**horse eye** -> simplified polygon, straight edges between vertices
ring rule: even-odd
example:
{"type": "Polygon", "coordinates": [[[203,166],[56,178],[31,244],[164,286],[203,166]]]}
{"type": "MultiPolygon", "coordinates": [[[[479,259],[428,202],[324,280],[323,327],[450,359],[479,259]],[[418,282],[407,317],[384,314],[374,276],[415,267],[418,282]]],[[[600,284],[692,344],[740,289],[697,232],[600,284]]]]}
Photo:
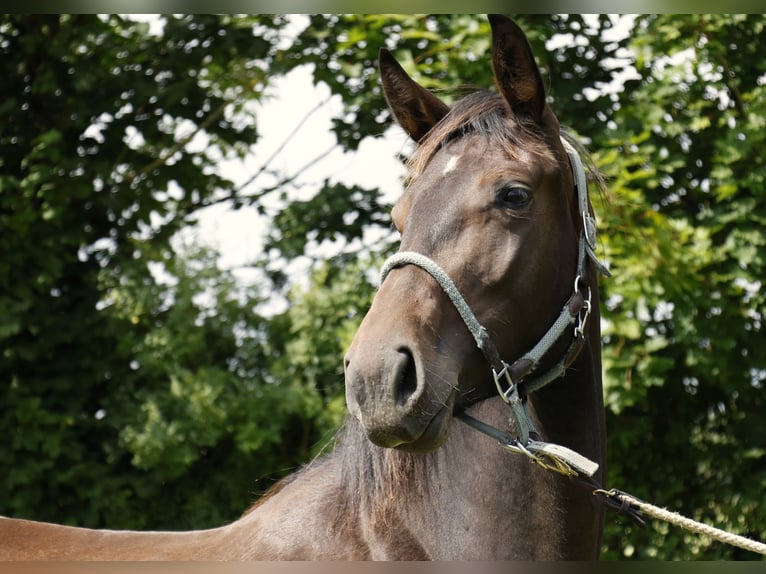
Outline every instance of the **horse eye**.
{"type": "Polygon", "coordinates": [[[520,209],[528,205],[532,198],[531,192],[526,188],[518,186],[508,186],[500,189],[498,196],[504,206],[514,209],[520,209]]]}

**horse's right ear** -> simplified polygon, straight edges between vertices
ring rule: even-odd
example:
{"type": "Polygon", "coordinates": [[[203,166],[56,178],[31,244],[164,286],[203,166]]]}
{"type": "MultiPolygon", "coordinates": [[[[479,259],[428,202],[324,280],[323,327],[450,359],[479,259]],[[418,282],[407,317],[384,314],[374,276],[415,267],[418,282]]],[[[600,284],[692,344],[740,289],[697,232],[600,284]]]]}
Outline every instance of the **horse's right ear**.
{"type": "Polygon", "coordinates": [[[383,90],[388,106],[397,122],[409,135],[415,142],[420,142],[433,126],[441,120],[449,111],[449,107],[430,92],[411,79],[389,51],[382,48],[379,53],[379,65],[383,90]]]}
{"type": "Polygon", "coordinates": [[[541,120],[546,101],[542,79],[531,48],[525,34],[515,22],[505,16],[490,13],[489,20],[492,30],[492,40],[493,68],[496,84],[517,118],[528,118],[538,124],[541,120]]]}

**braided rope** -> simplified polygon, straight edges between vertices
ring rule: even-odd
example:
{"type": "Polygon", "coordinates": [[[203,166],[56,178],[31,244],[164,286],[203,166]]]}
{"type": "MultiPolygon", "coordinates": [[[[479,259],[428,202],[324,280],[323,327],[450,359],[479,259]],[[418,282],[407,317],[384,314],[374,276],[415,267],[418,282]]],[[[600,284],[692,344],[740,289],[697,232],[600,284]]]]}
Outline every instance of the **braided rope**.
{"type": "Polygon", "coordinates": [[[611,495],[620,498],[626,502],[637,507],[648,516],[665,521],[676,526],[689,530],[695,533],[705,535],[715,540],[766,556],[766,544],[751,539],[743,536],[731,533],[691,519],[674,512],[652,505],[623,492],[610,491],[611,495]]]}
{"type": "Polygon", "coordinates": [[[438,283],[450,299],[473,336],[478,347],[483,350],[488,344],[489,336],[486,330],[478,320],[454,283],[446,272],[430,258],[418,253],[405,251],[396,253],[385,262],[380,273],[380,280],[381,284],[391,270],[396,267],[413,264],[427,271],[438,283]]]}

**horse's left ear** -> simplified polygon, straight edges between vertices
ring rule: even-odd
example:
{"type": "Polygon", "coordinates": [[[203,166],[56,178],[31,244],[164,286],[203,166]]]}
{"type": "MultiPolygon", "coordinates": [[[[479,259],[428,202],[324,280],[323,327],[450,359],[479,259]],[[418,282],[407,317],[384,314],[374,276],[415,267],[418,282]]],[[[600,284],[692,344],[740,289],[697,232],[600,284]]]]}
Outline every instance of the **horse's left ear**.
{"type": "Polygon", "coordinates": [[[379,53],[379,65],[383,90],[390,110],[399,124],[415,142],[420,142],[430,129],[449,112],[449,107],[429,91],[412,80],[388,50],[381,49],[379,53]]]}
{"type": "Polygon", "coordinates": [[[492,31],[492,49],[493,67],[496,85],[518,119],[529,118],[538,124],[541,119],[545,104],[545,93],[542,79],[531,48],[524,33],[515,22],[505,16],[492,14],[488,16],[492,31]]]}

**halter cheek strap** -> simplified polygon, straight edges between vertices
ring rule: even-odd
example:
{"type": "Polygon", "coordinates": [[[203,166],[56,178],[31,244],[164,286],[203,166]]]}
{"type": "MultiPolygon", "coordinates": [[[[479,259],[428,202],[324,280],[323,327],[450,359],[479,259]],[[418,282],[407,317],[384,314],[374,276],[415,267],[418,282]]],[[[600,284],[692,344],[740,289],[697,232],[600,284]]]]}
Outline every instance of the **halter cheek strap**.
{"type": "Polygon", "coordinates": [[[526,410],[526,396],[562,376],[583,347],[585,326],[591,310],[591,291],[584,281],[586,259],[590,259],[601,274],[609,275],[607,268],[596,258],[596,223],[590,212],[585,172],[579,155],[566,139],[561,138],[572,168],[583,225],[578,246],[577,272],[573,287],[573,293],[564,305],[557,319],[533,348],[511,364],[504,362],[484,326],[480,323],[449,275],[435,262],[424,255],[414,252],[399,252],[388,258],[381,269],[380,280],[381,284],[392,269],[410,264],[420,267],[434,278],[451,300],[491,367],[498,393],[512,409],[519,438],[509,441],[497,436],[500,431],[488,432],[492,428],[466,415],[461,416],[465,422],[501,441],[505,447],[528,455],[539,464],[551,468],[549,461],[554,461],[554,470],[568,474],[567,467],[591,476],[599,465],[564,447],[529,439],[531,434],[537,434],[526,410]],[[572,342],[561,360],[542,374],[533,376],[543,357],[560,338],[574,326],[572,342]]]}

